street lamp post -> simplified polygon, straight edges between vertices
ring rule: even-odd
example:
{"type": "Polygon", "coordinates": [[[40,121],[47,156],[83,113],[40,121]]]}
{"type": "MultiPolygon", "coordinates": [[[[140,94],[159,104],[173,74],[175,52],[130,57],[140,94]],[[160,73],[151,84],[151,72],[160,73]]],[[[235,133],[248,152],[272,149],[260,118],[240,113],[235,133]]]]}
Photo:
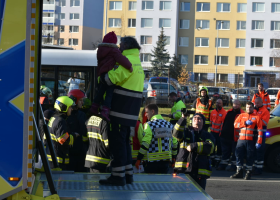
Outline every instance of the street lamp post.
{"type": "MultiPolygon", "coordinates": [[[[224,21],[220,21],[220,24],[216,23],[217,33],[216,48],[216,59],[215,74],[215,87],[217,83],[217,70],[218,56],[218,49],[219,35],[219,24],[220,26],[223,22],[224,21]]],[[[213,19],[216,21],[216,18],[213,19]]]]}

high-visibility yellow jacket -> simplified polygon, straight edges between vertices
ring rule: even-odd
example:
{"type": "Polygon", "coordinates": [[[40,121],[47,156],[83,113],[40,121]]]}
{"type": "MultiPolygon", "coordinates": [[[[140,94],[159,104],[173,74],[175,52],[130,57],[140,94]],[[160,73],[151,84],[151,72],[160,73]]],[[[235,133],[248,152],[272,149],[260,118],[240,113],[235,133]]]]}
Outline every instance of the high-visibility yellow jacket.
{"type": "Polygon", "coordinates": [[[126,126],[135,127],[140,109],[142,98],[143,87],[144,81],[144,72],[141,63],[139,55],[139,49],[130,49],[128,50],[124,50],[122,54],[128,58],[132,65],[133,71],[132,73],[128,70],[121,66],[114,70],[109,71],[105,76],[105,81],[107,85],[116,85],[113,96],[110,115],[111,122],[121,124],[126,126]]]}
{"type": "Polygon", "coordinates": [[[186,108],[186,107],[182,100],[180,99],[182,98],[178,98],[176,101],[175,103],[174,101],[174,105],[171,110],[172,118],[170,120],[171,124],[175,125],[176,123],[181,117],[182,116],[181,111],[182,108],[186,108]]]}
{"type": "Polygon", "coordinates": [[[141,147],[138,154],[137,159],[138,160],[142,160],[146,154],[147,156],[147,160],[151,162],[155,161],[166,160],[164,161],[171,160],[172,157],[175,158],[177,154],[177,141],[176,139],[172,137],[172,133],[173,125],[169,122],[163,119],[161,115],[156,115],[152,117],[150,121],[145,124],[144,129],[144,136],[142,139],[141,147]]]}

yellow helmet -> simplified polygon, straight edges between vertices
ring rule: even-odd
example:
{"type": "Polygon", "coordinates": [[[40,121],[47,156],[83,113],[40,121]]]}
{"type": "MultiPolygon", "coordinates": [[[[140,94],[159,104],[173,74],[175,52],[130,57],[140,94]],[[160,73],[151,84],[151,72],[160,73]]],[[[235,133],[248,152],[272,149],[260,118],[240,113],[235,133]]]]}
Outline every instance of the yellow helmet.
{"type": "Polygon", "coordinates": [[[70,98],[67,96],[60,96],[62,97],[58,97],[55,102],[54,107],[54,108],[60,112],[67,112],[70,106],[74,106],[76,105],[74,101],[70,98]]]}
{"type": "Polygon", "coordinates": [[[204,86],[200,88],[202,89],[199,90],[199,95],[200,95],[202,90],[205,90],[206,91],[206,95],[208,95],[208,88],[204,86]]]}
{"type": "Polygon", "coordinates": [[[43,96],[48,96],[46,97],[51,98],[52,96],[52,92],[50,88],[49,90],[49,88],[45,86],[41,86],[40,91],[40,95],[43,96]]]}

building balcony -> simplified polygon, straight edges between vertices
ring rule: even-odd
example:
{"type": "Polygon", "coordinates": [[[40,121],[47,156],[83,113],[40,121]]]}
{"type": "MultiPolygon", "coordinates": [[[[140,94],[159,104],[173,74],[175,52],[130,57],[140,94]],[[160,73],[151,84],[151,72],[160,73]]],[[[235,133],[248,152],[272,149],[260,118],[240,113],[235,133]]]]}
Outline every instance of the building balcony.
{"type": "Polygon", "coordinates": [[[48,37],[48,34],[51,38],[52,37],[54,36],[54,30],[42,30],[42,37],[48,37]]]}
{"type": "Polygon", "coordinates": [[[55,20],[55,18],[53,17],[43,17],[43,24],[54,24],[55,20]]]}
{"type": "Polygon", "coordinates": [[[55,4],[43,4],[43,12],[54,12],[55,8],[55,4]]]}

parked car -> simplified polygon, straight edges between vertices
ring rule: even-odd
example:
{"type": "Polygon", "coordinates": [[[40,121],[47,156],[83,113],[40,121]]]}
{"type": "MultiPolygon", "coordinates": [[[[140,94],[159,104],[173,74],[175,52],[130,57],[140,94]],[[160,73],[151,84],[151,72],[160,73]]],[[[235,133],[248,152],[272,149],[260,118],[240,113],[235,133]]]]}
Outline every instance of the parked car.
{"type": "MultiPolygon", "coordinates": [[[[218,98],[223,100],[223,104],[224,106],[228,106],[230,101],[230,98],[224,91],[221,87],[209,86],[204,86],[207,87],[208,91],[208,95],[211,100],[212,98],[213,103],[215,103],[218,98]]],[[[202,87],[201,85],[200,88],[202,87]]]]}
{"type": "Polygon", "coordinates": [[[190,103],[188,102],[193,102],[197,97],[197,92],[196,88],[192,85],[181,85],[181,89],[184,93],[184,99],[183,99],[184,101],[190,103]]]}
{"type": "Polygon", "coordinates": [[[145,106],[145,101],[146,103],[147,96],[148,82],[144,82],[143,90],[142,101],[142,106],[145,106]]]}
{"type": "Polygon", "coordinates": [[[270,101],[272,105],[275,105],[275,99],[276,101],[277,94],[280,89],[280,88],[269,88],[266,90],[269,95],[270,101]]]}
{"type": "Polygon", "coordinates": [[[167,83],[157,82],[150,82],[148,83],[147,84],[147,99],[150,98],[154,98],[156,104],[159,105],[167,105],[171,102],[168,101],[168,85],[169,87],[169,93],[173,92],[177,92],[177,91],[173,85],[167,83]]]}
{"type": "Polygon", "coordinates": [[[248,88],[242,88],[238,89],[235,89],[231,95],[231,100],[232,102],[237,99],[242,103],[242,104],[248,102],[246,101],[251,101],[255,93],[255,90],[248,88]]]}

